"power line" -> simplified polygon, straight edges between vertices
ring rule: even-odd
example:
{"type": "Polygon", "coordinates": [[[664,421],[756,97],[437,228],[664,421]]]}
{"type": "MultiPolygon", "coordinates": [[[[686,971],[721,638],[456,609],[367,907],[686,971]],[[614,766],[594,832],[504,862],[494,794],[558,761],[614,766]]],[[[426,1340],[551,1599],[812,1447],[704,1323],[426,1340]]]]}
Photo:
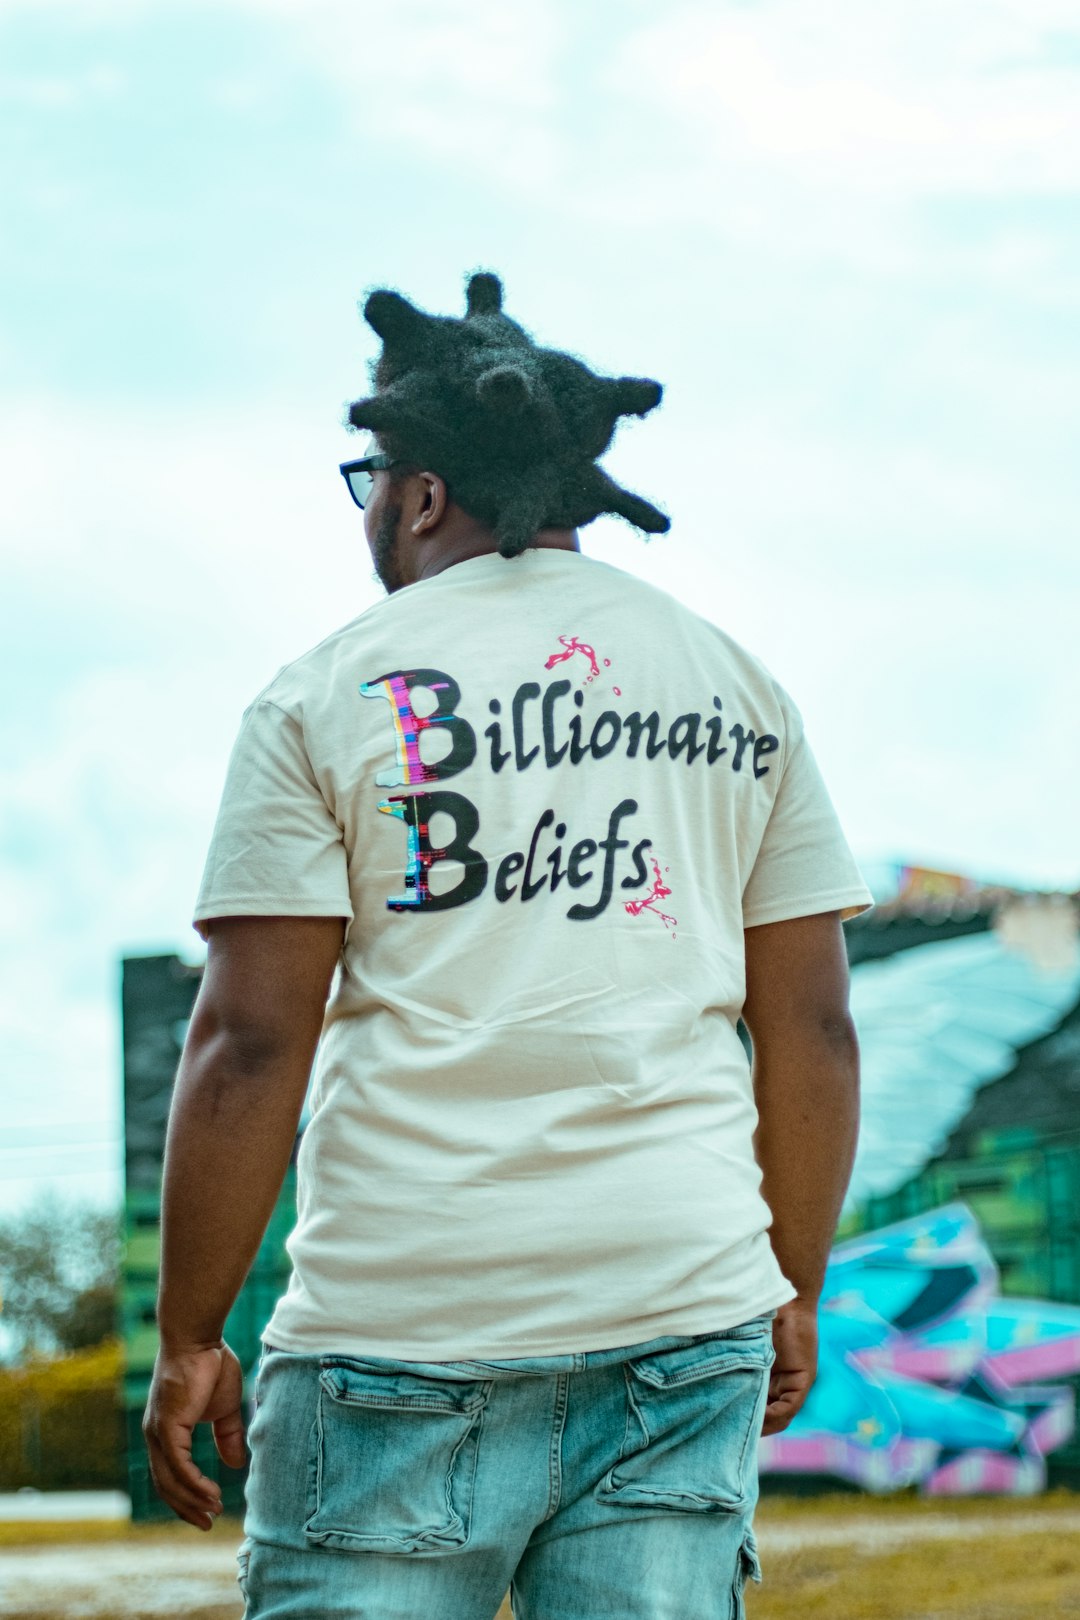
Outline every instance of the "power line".
{"type": "Polygon", "coordinates": [[[63,1130],[78,1132],[112,1128],[115,1121],[99,1119],[82,1122],[73,1122],[65,1120],[51,1120],[36,1122],[26,1122],[10,1124],[0,1122],[0,1135],[8,1135],[16,1132],[31,1131],[47,1131],[63,1130]]]}
{"type": "Polygon", "coordinates": [[[11,1182],[21,1180],[41,1181],[43,1184],[52,1179],[71,1175],[98,1176],[110,1175],[122,1181],[122,1173],[119,1166],[89,1169],[77,1166],[65,1169],[42,1171],[43,1170],[30,1171],[23,1174],[16,1172],[0,1169],[0,1181],[11,1182]]]}
{"type": "Polygon", "coordinates": [[[123,1144],[123,1138],[108,1138],[95,1141],[79,1141],[67,1143],[53,1143],[0,1147],[0,1155],[15,1155],[20,1156],[45,1153],[63,1153],[73,1151],[95,1150],[107,1147],[115,1147],[123,1144]]]}

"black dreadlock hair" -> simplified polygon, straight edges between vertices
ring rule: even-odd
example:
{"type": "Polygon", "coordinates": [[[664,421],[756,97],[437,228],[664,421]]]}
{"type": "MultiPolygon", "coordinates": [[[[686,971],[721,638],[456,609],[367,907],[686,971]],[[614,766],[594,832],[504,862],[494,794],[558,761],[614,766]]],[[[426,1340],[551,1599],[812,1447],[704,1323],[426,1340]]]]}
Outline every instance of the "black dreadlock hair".
{"type": "Polygon", "coordinates": [[[477,270],[468,277],[465,318],[436,316],[420,310],[395,289],[372,290],[363,305],[363,316],[383,341],[383,352],[369,373],[376,393],[348,406],[348,426],[373,432],[387,453],[412,466],[428,468],[444,478],[456,502],[493,532],[503,557],[519,555],[541,528],[576,528],[609,511],[649,534],[667,532],[671,520],[644,499],[618,486],[594,461],[608,448],[620,415],[643,416],[660,404],[663,385],[647,378],[598,376],[573,355],[537,346],[525,329],[502,312],[503,284],[493,272],[477,270]]]}

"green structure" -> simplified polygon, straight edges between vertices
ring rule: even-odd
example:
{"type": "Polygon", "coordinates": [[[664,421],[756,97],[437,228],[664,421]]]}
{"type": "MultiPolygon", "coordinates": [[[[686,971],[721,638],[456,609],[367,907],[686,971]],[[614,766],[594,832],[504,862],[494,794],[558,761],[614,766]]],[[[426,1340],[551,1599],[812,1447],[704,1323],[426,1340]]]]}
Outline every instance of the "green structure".
{"type": "MultiPolygon", "coordinates": [[[[141,1426],[158,1345],[156,1306],[160,1244],[161,1186],[166,1129],[176,1069],[202,971],[174,955],[127,958],[122,964],[122,999],[125,1141],[125,1243],[120,1306],[125,1355],[123,1392],[128,1485],[134,1521],[174,1518],[173,1511],[158,1497],[150,1478],[141,1426]]],[[[291,1265],[284,1243],[295,1221],[295,1147],[282,1190],[254,1263],[224,1327],[224,1335],[251,1379],[261,1347],[259,1336],[286,1285],[291,1265]]],[[[193,1458],[204,1474],[220,1482],[225,1511],[242,1514],[245,1471],[231,1470],[220,1461],[209,1425],[197,1425],[194,1434],[193,1458]]]]}

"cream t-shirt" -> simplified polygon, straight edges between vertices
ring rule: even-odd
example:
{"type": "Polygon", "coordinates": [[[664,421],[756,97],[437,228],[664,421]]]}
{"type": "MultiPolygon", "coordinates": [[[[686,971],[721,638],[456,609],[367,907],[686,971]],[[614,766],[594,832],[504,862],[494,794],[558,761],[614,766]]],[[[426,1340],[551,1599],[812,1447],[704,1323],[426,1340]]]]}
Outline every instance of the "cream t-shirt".
{"type": "Polygon", "coordinates": [[[261,1338],[286,1350],[436,1360],[566,1354],[729,1327],[795,1297],[772,1252],[751,1137],[757,1122],[747,1057],[736,1030],[745,995],[743,927],[835,909],[850,917],[873,903],[844,838],[792,700],[758,661],[723,631],[635,576],[574,551],[533,548],[517,559],[483,554],[392,594],[280,671],[243,715],[195,911],[195,924],[226,915],[333,915],[349,919],[297,1160],[298,1219],[287,1244],[294,1270],[261,1338]]]}

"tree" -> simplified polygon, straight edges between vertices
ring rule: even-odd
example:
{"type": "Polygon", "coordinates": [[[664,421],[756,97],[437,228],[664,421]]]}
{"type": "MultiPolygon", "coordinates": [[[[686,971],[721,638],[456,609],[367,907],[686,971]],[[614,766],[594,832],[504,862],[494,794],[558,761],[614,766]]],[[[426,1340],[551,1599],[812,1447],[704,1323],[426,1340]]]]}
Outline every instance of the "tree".
{"type": "Polygon", "coordinates": [[[123,1228],[121,1211],[62,1199],[48,1187],[29,1205],[0,1217],[0,1322],[9,1345],[4,1357],[9,1364],[35,1352],[51,1354],[94,1346],[115,1331],[123,1228]]]}

